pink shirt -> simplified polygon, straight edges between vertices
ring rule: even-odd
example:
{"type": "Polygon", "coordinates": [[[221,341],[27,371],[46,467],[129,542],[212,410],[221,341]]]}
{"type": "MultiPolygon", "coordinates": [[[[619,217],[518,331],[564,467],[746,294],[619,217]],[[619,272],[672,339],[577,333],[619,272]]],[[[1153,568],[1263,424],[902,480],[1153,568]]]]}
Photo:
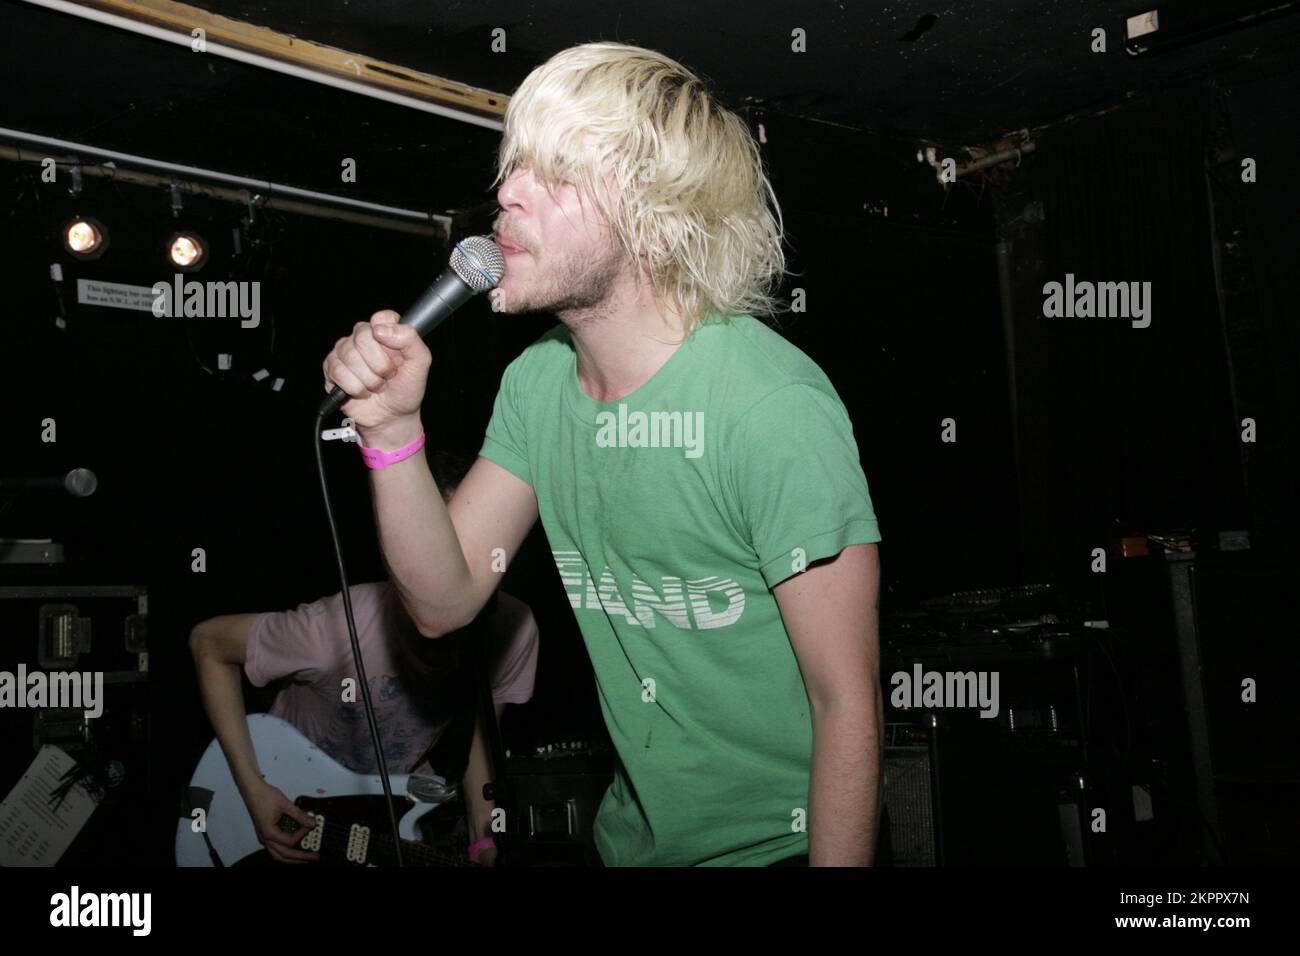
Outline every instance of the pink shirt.
{"type": "MultiPolygon", "coordinates": [[[[338,762],[357,773],[374,773],[377,767],[356,675],[341,592],[315,602],[300,604],[296,610],[259,614],[247,635],[245,671],[252,684],[259,687],[287,677],[269,712],[287,721],[338,762]],[[352,679],[351,702],[345,702],[344,679],[352,679]]],[[[451,723],[431,719],[420,687],[407,686],[395,665],[392,641],[379,611],[392,592],[389,582],[354,584],[349,593],[372,700],[390,774],[414,771],[413,765],[451,723]]],[[[493,663],[491,682],[495,703],[525,703],[532,697],[538,653],[538,629],[528,605],[503,592],[498,592],[498,610],[485,621],[491,641],[488,660],[493,663]]]]}

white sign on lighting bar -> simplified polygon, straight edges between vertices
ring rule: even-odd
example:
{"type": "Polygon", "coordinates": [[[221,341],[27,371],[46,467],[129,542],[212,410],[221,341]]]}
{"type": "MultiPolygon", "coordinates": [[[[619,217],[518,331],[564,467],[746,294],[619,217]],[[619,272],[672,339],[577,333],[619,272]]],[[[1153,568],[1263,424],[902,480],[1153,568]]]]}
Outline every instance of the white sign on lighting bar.
{"type": "Polygon", "coordinates": [[[1127,39],[1131,39],[1159,31],[1158,10],[1152,10],[1141,14],[1129,17],[1126,22],[1127,39]]]}
{"type": "Polygon", "coordinates": [[[77,303],[106,307],[136,310],[150,312],[157,297],[151,287],[84,279],[77,279],[77,303]]]}

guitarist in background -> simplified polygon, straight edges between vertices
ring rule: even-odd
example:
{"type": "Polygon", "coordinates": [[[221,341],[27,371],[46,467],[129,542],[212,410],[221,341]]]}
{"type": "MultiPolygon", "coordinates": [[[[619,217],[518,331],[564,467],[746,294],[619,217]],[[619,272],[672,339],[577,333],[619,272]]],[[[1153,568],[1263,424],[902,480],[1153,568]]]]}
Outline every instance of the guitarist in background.
{"type": "MultiPolygon", "coordinates": [[[[240,667],[255,687],[281,682],[269,713],[290,723],[334,760],[357,773],[373,774],[378,770],[356,678],[342,596],[341,592],[291,611],[223,615],[199,622],[191,632],[190,645],[196,666],[203,703],[259,837],[272,859],[283,862],[309,862],[319,857],[296,846],[315,827],[315,820],[262,778],[246,722],[240,667]],[[303,824],[295,833],[286,833],[276,826],[283,815],[303,824]],[[351,679],[352,692],[345,703],[345,679],[351,679]]],[[[360,646],[390,773],[432,772],[426,758],[451,724],[462,689],[471,685],[458,670],[461,647],[457,640],[432,640],[419,634],[390,583],[355,584],[349,589],[360,646]]],[[[486,657],[492,664],[491,686],[498,723],[507,703],[525,703],[532,697],[537,659],[538,628],[528,605],[501,591],[497,609],[485,609],[479,632],[489,640],[486,657]]],[[[467,803],[471,860],[483,865],[495,865],[496,849],[489,840],[493,803],[483,799],[483,786],[489,779],[488,747],[481,723],[477,718],[461,788],[467,803]]],[[[464,456],[441,451],[433,456],[434,476],[448,504],[470,463],[464,456]]]]}

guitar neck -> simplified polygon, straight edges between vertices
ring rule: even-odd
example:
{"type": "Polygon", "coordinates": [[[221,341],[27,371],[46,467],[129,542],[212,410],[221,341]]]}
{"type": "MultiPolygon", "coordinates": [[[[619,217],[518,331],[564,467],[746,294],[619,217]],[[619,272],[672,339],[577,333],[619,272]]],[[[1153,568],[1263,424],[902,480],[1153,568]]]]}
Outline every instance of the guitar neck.
{"type": "MultiPolygon", "coordinates": [[[[402,840],[401,845],[402,858],[405,865],[428,866],[477,866],[473,862],[460,856],[442,851],[418,841],[402,840]]],[[[374,865],[395,866],[397,862],[391,836],[383,834],[377,836],[372,833],[371,838],[372,851],[370,860],[374,865]]]]}

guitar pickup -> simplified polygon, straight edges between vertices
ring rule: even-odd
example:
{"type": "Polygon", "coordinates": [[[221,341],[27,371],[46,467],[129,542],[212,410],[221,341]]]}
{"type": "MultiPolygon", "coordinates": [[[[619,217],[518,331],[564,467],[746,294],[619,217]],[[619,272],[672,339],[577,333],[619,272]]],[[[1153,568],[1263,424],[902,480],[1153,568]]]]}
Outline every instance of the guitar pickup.
{"type": "Polygon", "coordinates": [[[325,816],[318,814],[313,814],[316,820],[316,825],[310,833],[305,836],[299,845],[300,849],[312,852],[318,852],[321,846],[325,822],[325,816]]]}

